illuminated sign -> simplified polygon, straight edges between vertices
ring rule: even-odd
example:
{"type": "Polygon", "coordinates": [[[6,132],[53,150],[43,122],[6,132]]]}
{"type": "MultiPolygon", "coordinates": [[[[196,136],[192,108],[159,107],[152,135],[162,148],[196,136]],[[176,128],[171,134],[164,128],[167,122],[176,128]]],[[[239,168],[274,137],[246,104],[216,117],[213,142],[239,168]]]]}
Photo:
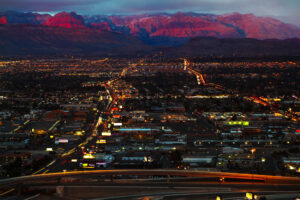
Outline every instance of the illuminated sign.
{"type": "Polygon", "coordinates": [[[61,143],[68,143],[68,139],[59,139],[58,142],[61,143]]]}
{"type": "Polygon", "coordinates": [[[104,139],[99,139],[101,140],[97,140],[96,143],[99,144],[105,144],[106,142],[106,140],[104,139]]]}
{"type": "Polygon", "coordinates": [[[114,126],[122,126],[122,123],[116,123],[118,122],[114,123],[114,126]]]}
{"type": "Polygon", "coordinates": [[[111,132],[102,132],[102,136],[111,136],[111,132]]]}
{"type": "Polygon", "coordinates": [[[246,199],[250,200],[255,199],[253,197],[253,193],[247,192],[246,195],[246,199]]]}
{"type": "Polygon", "coordinates": [[[87,167],[88,165],[88,163],[83,163],[82,165],[83,167],[87,167]]]}
{"type": "Polygon", "coordinates": [[[85,168],[95,168],[95,164],[87,163],[82,163],[82,167],[85,168]]]}
{"type": "Polygon", "coordinates": [[[82,134],[83,136],[82,132],[83,131],[76,131],[75,135],[81,136],[82,134]]]}
{"type": "Polygon", "coordinates": [[[49,151],[53,151],[53,149],[51,148],[46,148],[46,151],[51,152],[49,151]]]}
{"type": "Polygon", "coordinates": [[[85,159],[94,159],[96,157],[91,154],[86,154],[82,157],[85,159]]]}
{"type": "Polygon", "coordinates": [[[225,122],[229,125],[238,125],[245,126],[249,126],[250,122],[249,124],[249,121],[228,121],[230,122],[225,122]]]}

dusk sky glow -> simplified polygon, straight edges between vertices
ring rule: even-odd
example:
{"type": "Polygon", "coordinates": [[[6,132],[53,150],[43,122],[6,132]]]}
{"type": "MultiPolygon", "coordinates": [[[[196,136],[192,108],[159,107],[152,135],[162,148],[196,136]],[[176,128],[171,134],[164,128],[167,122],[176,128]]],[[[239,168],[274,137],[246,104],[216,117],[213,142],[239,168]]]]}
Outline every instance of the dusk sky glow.
{"type": "Polygon", "coordinates": [[[252,13],[258,16],[267,16],[274,17],[283,21],[300,26],[300,0],[0,0],[0,11],[14,10],[17,11],[46,12],[52,14],[62,11],[73,11],[82,14],[104,15],[119,14],[125,15],[129,14],[156,13],[167,12],[172,13],[180,11],[185,12],[192,12],[205,13],[220,14],[236,12],[245,13],[252,13]]]}

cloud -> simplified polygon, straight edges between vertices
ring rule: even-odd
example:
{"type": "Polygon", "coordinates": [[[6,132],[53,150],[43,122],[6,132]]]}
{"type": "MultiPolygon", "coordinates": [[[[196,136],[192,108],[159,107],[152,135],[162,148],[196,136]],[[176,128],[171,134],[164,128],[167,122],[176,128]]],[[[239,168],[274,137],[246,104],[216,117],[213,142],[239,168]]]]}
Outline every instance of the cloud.
{"type": "Polygon", "coordinates": [[[65,9],[69,10],[77,6],[92,6],[102,1],[96,0],[0,0],[0,6],[1,10],[6,10],[27,11],[43,11],[41,12],[50,11],[61,11],[65,9]]]}
{"type": "Polygon", "coordinates": [[[260,16],[274,16],[285,21],[297,23],[300,27],[300,11],[299,13],[300,5],[300,0],[0,0],[0,10],[34,11],[52,12],[67,11],[74,11],[83,14],[127,14],[159,12],[175,12],[179,11],[188,12],[214,13],[219,14],[235,12],[246,13],[253,13],[260,16]]]}

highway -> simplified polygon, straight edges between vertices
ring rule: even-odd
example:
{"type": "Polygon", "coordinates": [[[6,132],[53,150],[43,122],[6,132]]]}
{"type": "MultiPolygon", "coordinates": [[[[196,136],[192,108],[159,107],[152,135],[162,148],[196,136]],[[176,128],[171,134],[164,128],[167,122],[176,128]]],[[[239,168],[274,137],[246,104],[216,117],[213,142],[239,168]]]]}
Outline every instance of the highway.
{"type": "Polygon", "coordinates": [[[131,200],[152,199],[152,200],[173,199],[187,200],[194,199],[209,200],[216,199],[217,194],[225,199],[244,199],[246,192],[251,192],[256,195],[261,196],[266,196],[268,200],[276,199],[287,200],[294,200],[300,195],[299,191],[299,187],[291,186],[270,186],[234,184],[209,184],[205,183],[201,184],[193,183],[156,183],[148,184],[141,182],[142,183],[131,184],[125,183],[121,184],[115,183],[107,184],[99,183],[99,185],[86,185],[82,183],[77,185],[73,184],[63,183],[58,186],[52,185],[33,185],[28,187],[31,191],[33,187],[36,189],[35,193],[29,194],[24,193],[21,197],[31,197],[34,199],[43,200],[43,196],[47,199],[51,199],[58,196],[68,199],[87,199],[96,200],[121,199],[131,200]],[[52,193],[46,192],[48,191],[53,191],[52,193]]]}
{"type": "Polygon", "coordinates": [[[126,176],[130,175],[135,176],[154,176],[177,177],[201,177],[222,178],[226,180],[235,180],[233,179],[247,181],[251,183],[255,181],[259,181],[258,185],[259,184],[296,184],[296,185],[300,184],[300,178],[296,177],[274,176],[267,175],[249,174],[236,173],[218,172],[199,171],[187,170],[170,170],[166,169],[162,170],[136,169],[122,169],[118,170],[98,170],[82,171],[64,172],[50,173],[24,176],[0,180],[0,187],[21,184],[26,184],[26,182],[38,181],[49,180],[57,180],[61,178],[76,177],[86,178],[89,177],[96,177],[104,175],[109,176],[123,175],[126,176]]]}
{"type": "Polygon", "coordinates": [[[205,86],[206,84],[206,83],[202,74],[201,73],[196,71],[189,67],[189,63],[185,58],[184,61],[184,70],[186,70],[193,74],[197,77],[197,81],[199,85],[201,84],[205,86]]]}
{"type": "MultiPolygon", "coordinates": [[[[206,192],[199,192],[194,191],[188,192],[171,192],[151,193],[143,195],[129,195],[125,196],[109,197],[93,198],[90,200],[136,200],[140,199],[155,200],[170,200],[168,199],[177,200],[192,200],[196,199],[207,200],[215,200],[217,195],[218,196],[222,196],[224,200],[244,200],[245,198],[245,192],[225,192],[217,190],[216,191],[206,192]]],[[[255,193],[255,195],[262,196],[266,197],[269,200],[295,200],[299,195],[298,191],[295,191],[291,193],[284,193],[283,191],[273,192],[267,191],[263,191],[261,192],[255,193]]]]}

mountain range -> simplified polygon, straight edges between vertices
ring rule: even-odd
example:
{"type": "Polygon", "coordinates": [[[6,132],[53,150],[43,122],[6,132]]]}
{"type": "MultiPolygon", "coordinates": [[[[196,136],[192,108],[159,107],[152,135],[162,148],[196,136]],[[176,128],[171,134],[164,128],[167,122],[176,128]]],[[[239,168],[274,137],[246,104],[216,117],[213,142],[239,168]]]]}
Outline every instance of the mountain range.
{"type": "MultiPolygon", "coordinates": [[[[54,53],[61,53],[100,52],[104,54],[113,54],[124,53],[123,50],[127,53],[146,52],[151,52],[158,48],[167,47],[174,47],[174,49],[183,49],[193,45],[191,43],[196,44],[197,48],[202,48],[210,42],[213,44],[230,41],[237,46],[238,49],[245,45],[245,41],[251,41],[261,48],[268,46],[267,52],[276,47],[280,48],[279,43],[287,43],[292,45],[290,41],[300,41],[296,39],[292,40],[287,40],[293,38],[300,38],[300,29],[293,25],[284,23],[276,19],[268,17],[258,17],[251,14],[244,14],[236,13],[221,15],[191,13],[159,14],[152,14],[121,16],[115,15],[108,16],[102,15],[84,16],[73,13],[62,12],[52,16],[48,14],[28,13],[23,13],[10,11],[0,13],[0,44],[1,48],[0,53],[5,54],[54,53]]],[[[281,51],[277,49],[275,53],[281,51]]]]}

